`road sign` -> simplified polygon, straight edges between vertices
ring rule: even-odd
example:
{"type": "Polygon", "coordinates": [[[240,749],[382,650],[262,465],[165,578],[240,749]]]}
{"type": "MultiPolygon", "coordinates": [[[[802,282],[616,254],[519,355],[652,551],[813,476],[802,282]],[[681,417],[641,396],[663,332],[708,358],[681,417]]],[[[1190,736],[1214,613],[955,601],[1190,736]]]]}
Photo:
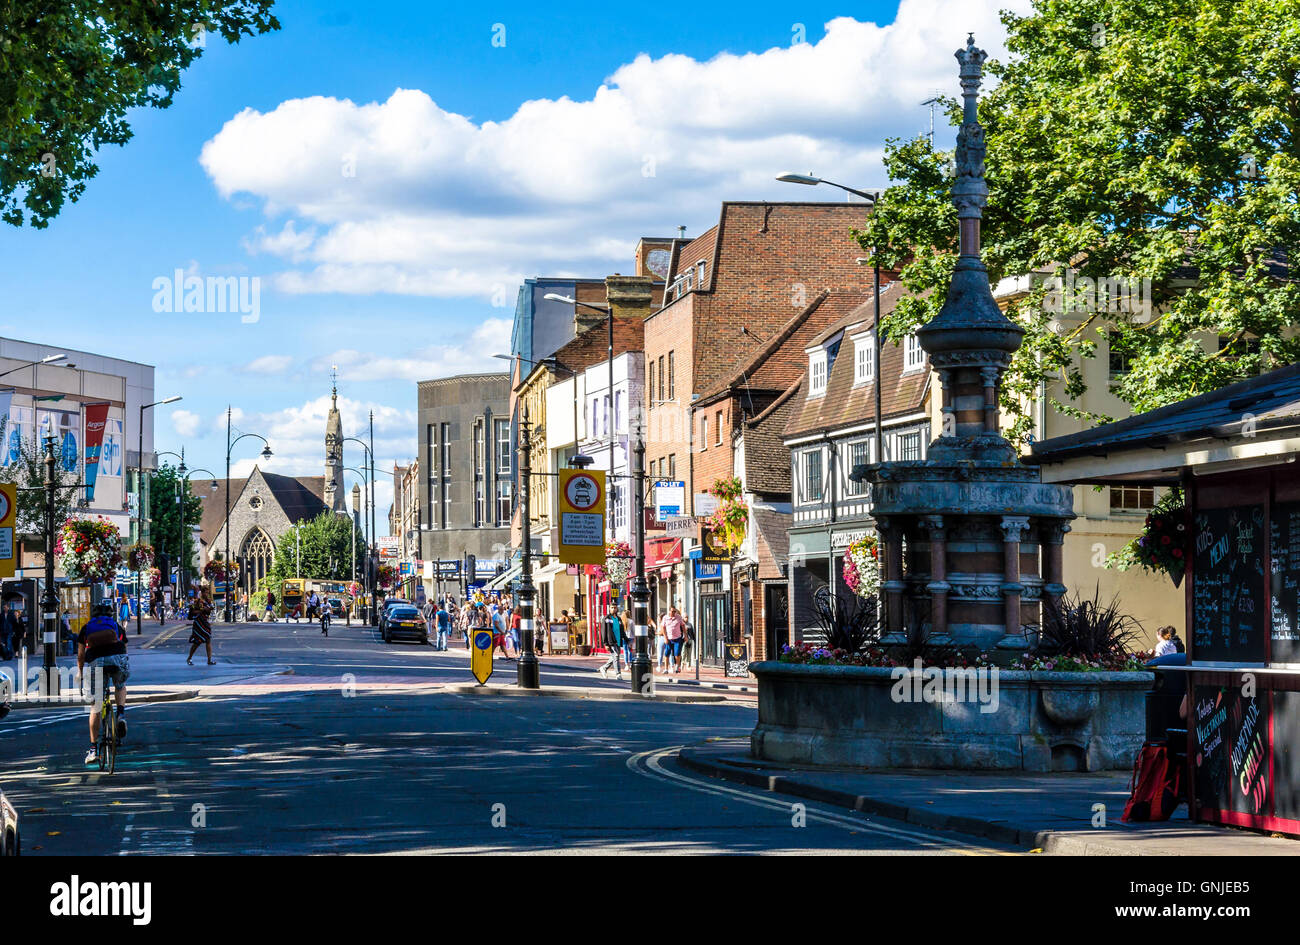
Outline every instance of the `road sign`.
{"type": "Polygon", "coordinates": [[[605,472],[600,470],[564,469],[559,472],[560,493],[559,498],[560,526],[558,561],[568,564],[603,564],[605,557],[605,472]]]}
{"type": "Polygon", "coordinates": [[[473,629],[472,633],[471,670],[480,685],[485,685],[492,674],[493,668],[492,650],[493,634],[489,629],[473,629]]]}
{"type": "Polygon", "coordinates": [[[0,483],[0,577],[13,577],[15,572],[16,558],[14,535],[16,520],[16,483],[0,483]]]}

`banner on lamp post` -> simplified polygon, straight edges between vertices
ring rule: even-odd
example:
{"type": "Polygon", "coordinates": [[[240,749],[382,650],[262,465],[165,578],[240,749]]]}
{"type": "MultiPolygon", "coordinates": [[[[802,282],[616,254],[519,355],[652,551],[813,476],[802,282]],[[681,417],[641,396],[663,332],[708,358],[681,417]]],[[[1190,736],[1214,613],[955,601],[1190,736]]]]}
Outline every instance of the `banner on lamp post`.
{"type": "Polygon", "coordinates": [[[93,501],[95,485],[100,466],[101,455],[107,423],[109,403],[88,403],[85,408],[84,455],[84,481],[86,485],[84,496],[88,504],[93,501]]]}

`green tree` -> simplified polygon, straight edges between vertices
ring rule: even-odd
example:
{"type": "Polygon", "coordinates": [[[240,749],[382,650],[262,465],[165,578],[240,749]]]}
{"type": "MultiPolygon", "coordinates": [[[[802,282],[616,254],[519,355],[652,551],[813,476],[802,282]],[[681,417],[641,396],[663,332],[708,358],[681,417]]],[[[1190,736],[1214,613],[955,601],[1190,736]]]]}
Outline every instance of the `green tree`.
{"type": "MultiPolygon", "coordinates": [[[[1070,266],[1081,278],[1151,280],[1151,313],[1092,310],[1058,325],[1041,285],[1010,312],[1028,331],[1001,395],[1019,437],[1032,427],[1027,405],[1043,383],[1062,382],[1050,404],[1062,412],[1100,422],[1111,418],[1082,411],[1082,358],[1095,358],[1101,331],[1113,331],[1110,350],[1127,358],[1127,370],[1113,390],[1136,411],[1149,410],[1300,358],[1300,342],[1289,332],[1297,310],[1297,285],[1284,264],[1300,252],[1300,157],[1296,134],[1300,124],[1300,0],[1247,5],[1229,0],[1039,0],[1029,16],[1004,15],[1011,61],[987,63],[998,84],[980,100],[979,115],[986,132],[989,205],[984,215],[982,256],[992,280],[1070,266]]],[[[938,312],[955,259],[958,221],[948,198],[950,156],[921,139],[888,142],[885,161],[892,181],[858,239],[884,266],[902,266],[901,278],[914,293],[884,322],[884,334],[897,340],[938,312]]],[[[953,99],[949,116],[959,121],[960,110],[953,99]]]]}
{"type": "Polygon", "coordinates": [[[177,469],[168,463],[163,463],[159,469],[149,474],[149,509],[150,543],[158,554],[167,553],[174,568],[178,563],[177,554],[179,548],[186,562],[193,562],[195,549],[191,527],[199,524],[203,509],[203,500],[186,489],[177,469]],[[177,499],[184,497],[184,517],[185,529],[181,529],[181,504],[177,499]]]}
{"type": "Polygon", "coordinates": [[[124,145],[133,134],[125,118],[131,107],[168,108],[181,84],[181,74],[201,53],[214,34],[233,44],[245,36],[280,28],[271,11],[273,0],[128,0],[117,2],[98,0],[0,0],[0,215],[9,224],[45,227],[67,200],[76,201],[99,170],[94,162],[97,149],[108,144],[124,145]]]}
{"type": "Polygon", "coordinates": [[[351,579],[354,546],[359,574],[364,558],[364,544],[350,517],[327,511],[302,524],[296,537],[292,528],[280,536],[268,578],[274,583],[299,575],[305,579],[342,581],[351,579]]]}
{"type": "MultiPolygon", "coordinates": [[[[14,462],[0,468],[0,482],[13,483],[17,486],[17,503],[16,530],[19,537],[39,544],[44,538],[46,504],[47,498],[44,488],[45,478],[45,454],[38,439],[24,436],[20,441],[20,455],[14,462]]],[[[56,531],[75,510],[77,501],[83,495],[78,489],[60,488],[54,492],[54,521],[56,531]]],[[[75,480],[56,463],[56,475],[61,485],[69,485],[75,480]]],[[[7,444],[7,418],[0,418],[0,444],[7,444]]]]}

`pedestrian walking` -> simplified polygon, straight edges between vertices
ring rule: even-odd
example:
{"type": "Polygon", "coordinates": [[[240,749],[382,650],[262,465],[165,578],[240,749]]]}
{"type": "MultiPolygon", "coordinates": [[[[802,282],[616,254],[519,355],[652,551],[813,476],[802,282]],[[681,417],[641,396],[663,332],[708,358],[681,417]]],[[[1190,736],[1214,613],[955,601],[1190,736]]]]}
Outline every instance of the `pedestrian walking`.
{"type": "Polygon", "coordinates": [[[435,646],[438,651],[446,651],[448,647],[448,639],[452,626],[451,616],[443,605],[439,605],[434,614],[434,620],[436,631],[436,637],[435,646]]]}
{"type": "Polygon", "coordinates": [[[211,639],[212,631],[210,623],[210,618],[213,611],[213,606],[209,589],[204,588],[195,602],[191,635],[189,641],[191,646],[187,660],[187,665],[193,665],[193,657],[199,646],[204,645],[206,652],[208,665],[215,665],[215,661],[212,656],[211,639]]]}
{"type": "Polygon", "coordinates": [[[625,632],[620,615],[612,610],[603,621],[602,645],[610,652],[606,662],[598,669],[602,678],[608,678],[608,671],[611,667],[615,669],[617,680],[623,680],[621,661],[625,641],[624,636],[625,632]]]}
{"type": "Polygon", "coordinates": [[[630,668],[632,663],[634,643],[634,625],[630,609],[625,609],[621,612],[622,624],[624,629],[623,638],[624,662],[630,668]]]}
{"type": "Polygon", "coordinates": [[[669,673],[680,673],[682,645],[685,629],[685,622],[676,606],[671,606],[667,615],[662,619],[661,624],[665,642],[665,655],[669,673]]]}
{"type": "Polygon", "coordinates": [[[276,598],[273,591],[268,589],[266,596],[265,612],[264,619],[269,622],[275,622],[274,610],[276,602],[276,598]]]}
{"type": "Polygon", "coordinates": [[[698,658],[696,632],[692,623],[683,614],[683,633],[682,656],[679,669],[687,666],[694,667],[698,658]]]}

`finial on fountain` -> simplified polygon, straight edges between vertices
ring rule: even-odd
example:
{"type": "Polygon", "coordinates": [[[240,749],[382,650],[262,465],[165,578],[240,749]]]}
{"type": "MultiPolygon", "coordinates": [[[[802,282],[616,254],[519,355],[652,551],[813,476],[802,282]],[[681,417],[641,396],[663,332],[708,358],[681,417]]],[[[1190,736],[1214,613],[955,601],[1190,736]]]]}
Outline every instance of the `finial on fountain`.
{"type": "Polygon", "coordinates": [[[978,256],[980,248],[980,222],[988,194],[984,163],[986,148],[983,128],[978,121],[976,104],[987,53],[974,45],[973,34],[969,34],[966,46],[956,51],[955,55],[960,65],[960,78],[963,100],[963,122],[958,134],[955,159],[956,179],[952,188],[952,202],[957,209],[960,222],[960,255],[978,256]]]}

